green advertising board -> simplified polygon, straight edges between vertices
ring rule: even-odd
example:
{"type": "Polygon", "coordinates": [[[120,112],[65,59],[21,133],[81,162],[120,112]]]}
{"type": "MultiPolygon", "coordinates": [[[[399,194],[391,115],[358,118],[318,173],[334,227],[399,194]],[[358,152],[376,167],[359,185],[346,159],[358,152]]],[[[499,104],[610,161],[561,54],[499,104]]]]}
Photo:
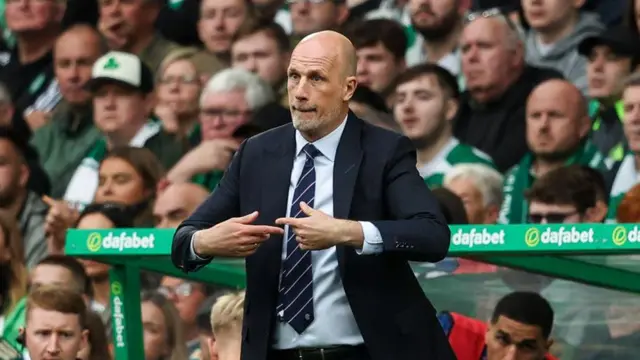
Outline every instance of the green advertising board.
{"type": "MultiPolygon", "coordinates": [[[[630,254],[640,254],[640,228],[638,224],[572,224],[566,225],[451,226],[450,257],[462,257],[620,291],[635,293],[640,293],[640,261],[625,261],[630,254]]],[[[239,288],[245,286],[244,263],[243,259],[215,259],[210,265],[195,273],[185,274],[174,267],[170,261],[171,246],[174,230],[170,229],[137,229],[70,230],[67,235],[66,254],[111,263],[111,302],[114,344],[117,360],[143,359],[142,334],[140,311],[140,289],[139,270],[142,269],[204,282],[239,288]]],[[[421,264],[413,264],[416,275],[420,278],[421,264]]]]}

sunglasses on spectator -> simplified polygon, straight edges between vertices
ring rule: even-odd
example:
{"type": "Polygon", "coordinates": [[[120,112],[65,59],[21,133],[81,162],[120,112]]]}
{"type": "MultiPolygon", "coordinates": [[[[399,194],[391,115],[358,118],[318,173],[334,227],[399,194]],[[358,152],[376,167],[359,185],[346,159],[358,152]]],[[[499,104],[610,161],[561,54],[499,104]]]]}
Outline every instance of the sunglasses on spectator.
{"type": "Polygon", "coordinates": [[[193,292],[194,288],[194,284],[189,282],[185,282],[173,287],[160,286],[158,289],[158,292],[168,297],[172,295],[176,295],[178,296],[185,297],[190,296],[193,292]]]}
{"type": "Polygon", "coordinates": [[[499,8],[494,7],[486,10],[478,11],[471,11],[466,14],[464,18],[464,24],[466,25],[478,19],[483,18],[499,18],[504,20],[511,29],[517,31],[517,27],[509,17],[499,8]]]}
{"type": "Polygon", "coordinates": [[[529,223],[535,224],[539,224],[543,222],[543,219],[547,223],[551,224],[555,224],[564,223],[567,218],[574,215],[578,214],[577,210],[570,212],[552,212],[536,214],[531,213],[528,217],[529,219],[529,223]]]}

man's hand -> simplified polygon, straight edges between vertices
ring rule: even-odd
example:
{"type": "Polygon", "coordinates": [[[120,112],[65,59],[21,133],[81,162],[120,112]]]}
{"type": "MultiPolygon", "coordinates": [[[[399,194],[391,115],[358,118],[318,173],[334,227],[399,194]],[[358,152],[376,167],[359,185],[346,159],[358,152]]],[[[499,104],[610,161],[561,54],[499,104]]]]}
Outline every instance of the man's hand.
{"type": "Polygon", "coordinates": [[[281,225],[289,225],[291,230],[296,234],[296,240],[299,244],[300,249],[305,250],[320,250],[329,248],[336,245],[350,245],[361,249],[364,236],[361,225],[357,222],[353,221],[337,219],[330,216],[318,210],[313,209],[304,202],[300,202],[300,209],[309,217],[301,218],[280,218],[276,220],[276,224],[281,225]]]}
{"type": "Polygon", "coordinates": [[[35,131],[40,128],[47,124],[51,120],[51,115],[49,112],[37,111],[33,111],[26,115],[25,119],[31,131],[35,131]]]}
{"type": "Polygon", "coordinates": [[[267,240],[272,235],[282,235],[284,231],[279,227],[264,225],[251,225],[258,218],[258,211],[252,213],[238,218],[232,218],[216,225],[208,229],[197,231],[194,237],[194,251],[200,256],[245,257],[254,253],[260,244],[267,240]]]}
{"type": "Polygon", "coordinates": [[[55,200],[45,195],[42,200],[50,207],[46,217],[44,230],[48,247],[51,253],[59,253],[63,252],[65,242],[66,230],[71,227],[77,220],[79,216],[79,212],[75,209],[69,206],[67,202],[60,200],[55,200]]]}

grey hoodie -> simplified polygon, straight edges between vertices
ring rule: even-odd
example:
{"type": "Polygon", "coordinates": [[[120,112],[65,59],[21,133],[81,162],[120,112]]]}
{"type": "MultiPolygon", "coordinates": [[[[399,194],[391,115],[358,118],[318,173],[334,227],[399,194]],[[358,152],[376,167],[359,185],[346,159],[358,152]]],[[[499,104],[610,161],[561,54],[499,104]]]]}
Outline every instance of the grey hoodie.
{"type": "Polygon", "coordinates": [[[586,71],[587,59],[579,54],[577,49],[578,45],[584,38],[601,33],[604,28],[597,15],[593,13],[582,12],[574,30],[570,35],[562,39],[555,44],[546,55],[542,55],[539,51],[537,37],[537,32],[531,29],[526,36],[526,62],[532,66],[552,68],[562,73],[565,78],[570,81],[580,89],[584,95],[587,93],[588,83],[586,75],[586,71]]]}

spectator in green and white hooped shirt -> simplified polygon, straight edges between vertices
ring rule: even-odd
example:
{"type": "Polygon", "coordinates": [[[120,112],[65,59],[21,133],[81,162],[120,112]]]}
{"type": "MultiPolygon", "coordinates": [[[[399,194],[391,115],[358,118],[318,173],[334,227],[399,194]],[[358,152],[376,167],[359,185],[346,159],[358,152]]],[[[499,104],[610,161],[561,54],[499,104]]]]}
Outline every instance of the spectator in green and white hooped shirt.
{"type": "Polygon", "coordinates": [[[188,152],[167,174],[167,178],[171,183],[192,182],[203,186],[211,191],[216,187],[231,159],[243,138],[235,138],[235,132],[249,121],[251,114],[263,106],[275,101],[275,95],[271,86],[255,74],[240,68],[230,68],[219,72],[206,83],[200,98],[200,110],[199,121],[201,132],[201,140],[200,144],[188,152]]]}
{"type": "Polygon", "coordinates": [[[640,183],[640,79],[640,73],[633,73],[623,84],[623,90],[622,97],[624,113],[623,127],[628,149],[621,163],[619,163],[617,169],[610,193],[609,213],[607,217],[607,222],[615,222],[617,207],[626,193],[635,185],[640,183]]]}
{"type": "Polygon", "coordinates": [[[135,55],[123,52],[111,51],[97,60],[92,69],[92,79],[86,84],[92,93],[95,125],[101,131],[103,136],[88,153],[76,170],[65,192],[64,200],[80,208],[92,202],[98,185],[98,165],[111,149],[121,146],[146,147],[158,158],[165,168],[169,168],[175,164],[184,152],[184,145],[171,135],[163,131],[161,122],[149,117],[153,104],[153,76],[150,69],[135,55]]]}
{"type": "Polygon", "coordinates": [[[637,33],[621,26],[605,30],[600,34],[586,38],[579,44],[578,51],[587,58],[588,95],[591,99],[589,103],[589,115],[593,122],[591,136],[592,142],[605,155],[614,162],[618,162],[623,159],[626,148],[622,121],[624,114],[624,106],[621,100],[621,92],[620,85],[637,66],[640,60],[640,39],[637,33]]]}
{"type": "Polygon", "coordinates": [[[588,115],[586,100],[575,86],[567,81],[554,79],[542,83],[535,88],[529,96],[526,107],[526,138],[530,152],[525,155],[522,160],[507,172],[504,185],[504,198],[498,222],[505,224],[527,223],[529,207],[524,194],[537,178],[556,168],[574,164],[585,165],[604,171],[609,170],[604,157],[589,140],[591,121],[588,115]]]}
{"type": "Polygon", "coordinates": [[[457,112],[459,101],[459,91],[456,78],[444,68],[434,64],[423,64],[408,69],[398,77],[394,85],[395,93],[394,116],[403,133],[413,141],[417,149],[417,167],[426,184],[432,187],[441,186],[444,176],[454,165],[462,163],[478,163],[493,167],[490,157],[482,152],[470,146],[463,144],[452,135],[452,122],[457,112]]]}

